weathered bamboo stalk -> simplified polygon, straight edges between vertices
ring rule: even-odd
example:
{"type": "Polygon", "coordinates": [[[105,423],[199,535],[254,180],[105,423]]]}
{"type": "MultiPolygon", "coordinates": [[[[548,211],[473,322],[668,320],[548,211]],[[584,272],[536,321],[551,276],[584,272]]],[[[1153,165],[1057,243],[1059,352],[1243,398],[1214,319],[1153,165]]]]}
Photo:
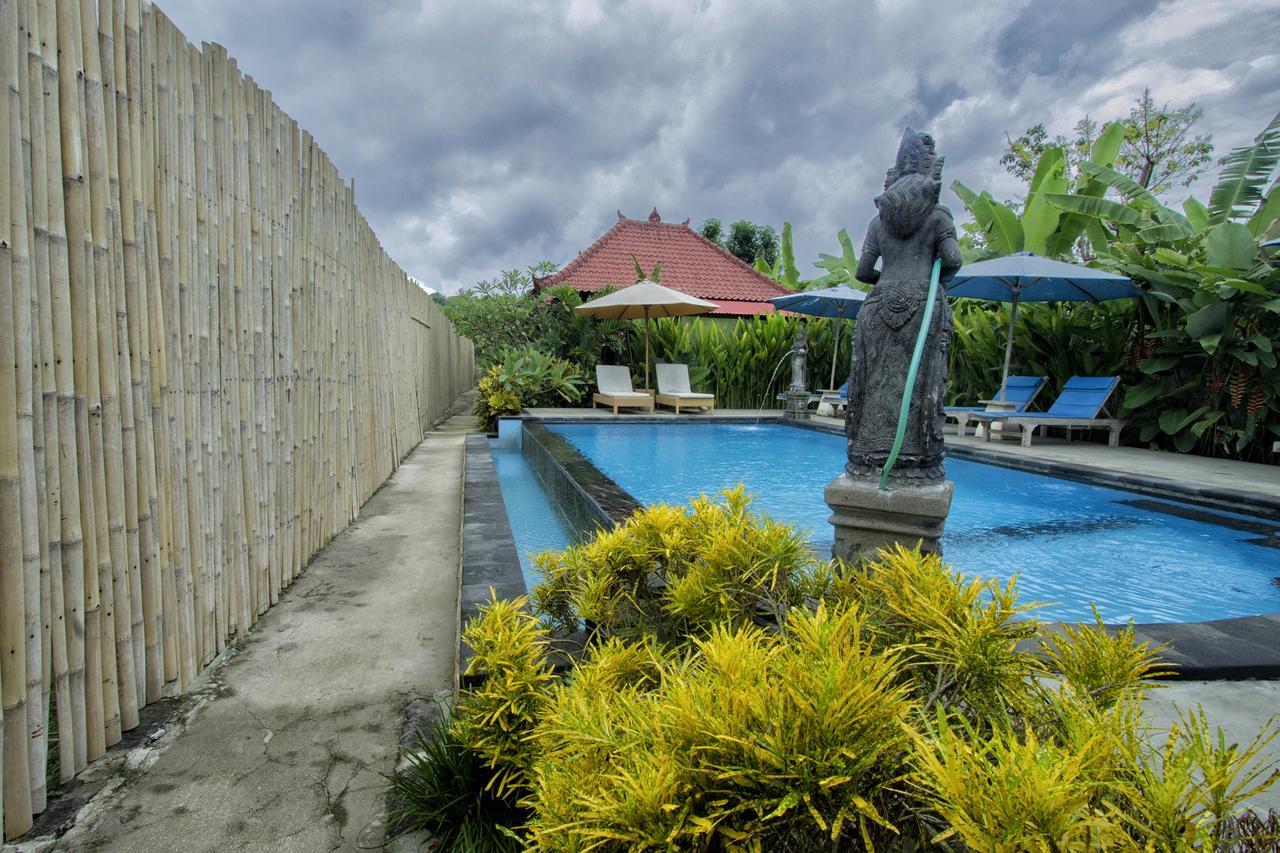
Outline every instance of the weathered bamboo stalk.
{"type": "Polygon", "coordinates": [[[109,496],[109,513],[123,525],[123,546],[118,552],[113,546],[112,582],[114,646],[118,669],[117,687],[121,729],[130,730],[139,723],[139,707],[144,700],[140,690],[141,648],[133,638],[134,618],[132,579],[138,568],[138,539],[136,461],[136,431],[134,423],[130,348],[127,314],[123,232],[123,198],[121,176],[121,112],[127,113],[127,104],[120,99],[118,87],[123,81],[116,68],[123,45],[115,44],[116,8],[113,0],[103,0],[99,5],[97,44],[108,92],[104,99],[106,162],[108,198],[111,298],[105,310],[113,315],[111,331],[115,374],[109,380],[113,390],[112,405],[117,408],[112,429],[112,441],[117,430],[120,437],[108,473],[117,486],[109,496]]]}
{"type": "MultiPolygon", "coordinates": [[[[14,242],[11,204],[0,204],[0,701],[4,746],[0,762],[3,782],[2,817],[5,839],[17,837],[30,828],[32,819],[32,790],[27,740],[27,653],[26,644],[24,540],[22,504],[18,386],[17,372],[13,367],[19,349],[15,324],[15,270],[12,248],[14,242]]],[[[18,45],[15,9],[11,0],[0,0],[0,73],[16,88],[15,70],[18,45]]],[[[0,136],[6,149],[0,156],[0,184],[10,193],[13,179],[21,180],[22,169],[12,176],[9,151],[20,146],[20,119],[15,127],[10,102],[10,86],[6,84],[4,104],[0,111],[0,136]]]]}

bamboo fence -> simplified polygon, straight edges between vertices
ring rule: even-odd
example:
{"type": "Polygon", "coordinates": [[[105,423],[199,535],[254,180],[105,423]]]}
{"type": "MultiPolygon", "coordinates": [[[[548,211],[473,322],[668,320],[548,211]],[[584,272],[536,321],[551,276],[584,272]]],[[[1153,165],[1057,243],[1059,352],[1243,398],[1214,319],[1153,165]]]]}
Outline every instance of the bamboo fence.
{"type": "Polygon", "coordinates": [[[2,814],[5,838],[23,835],[46,804],[48,772],[68,781],[139,722],[139,709],[169,690],[185,690],[206,664],[272,605],[317,551],[354,519],[362,505],[473,379],[473,349],[386,253],[355,204],[354,191],[315,142],[216,44],[192,45],[158,8],[133,0],[0,0],[0,437],[0,659],[2,814]]]}

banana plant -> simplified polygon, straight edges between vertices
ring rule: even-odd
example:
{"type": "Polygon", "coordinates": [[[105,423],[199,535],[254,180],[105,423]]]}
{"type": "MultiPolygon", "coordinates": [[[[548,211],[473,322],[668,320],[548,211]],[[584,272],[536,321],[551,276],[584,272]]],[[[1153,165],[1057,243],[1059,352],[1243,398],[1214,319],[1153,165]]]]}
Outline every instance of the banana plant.
{"type": "Polygon", "coordinates": [[[781,235],[779,255],[771,266],[762,256],[755,259],[754,266],[757,270],[790,290],[804,289],[809,283],[802,281],[795,259],[792,227],[791,223],[784,221],[781,235]]]}
{"type": "Polygon", "coordinates": [[[1232,151],[1207,205],[1190,197],[1178,213],[1131,179],[1098,162],[1083,161],[1081,172],[1116,193],[1119,200],[1080,194],[1048,195],[1048,203],[1070,214],[1089,218],[1086,230],[1102,265],[1142,283],[1150,296],[1143,303],[1152,330],[1135,342],[1137,370],[1123,399],[1124,412],[1138,428],[1139,440],[1155,446],[1264,461],[1271,441],[1280,436],[1280,372],[1275,371],[1280,344],[1280,264],[1260,248],[1260,240],[1280,228],[1280,195],[1275,174],[1280,163],[1280,114],[1250,145],[1232,151]]]}
{"type": "Polygon", "coordinates": [[[846,285],[861,290],[869,290],[870,286],[856,280],[856,271],[858,260],[853,243],[846,229],[841,229],[836,236],[842,253],[839,257],[821,252],[815,266],[827,271],[827,274],[812,282],[817,289],[841,285],[846,285]]]}
{"type": "MultiPolygon", "coordinates": [[[[1049,257],[1070,257],[1077,249],[1078,242],[1085,236],[1092,218],[1087,210],[1072,210],[1057,201],[1063,198],[1102,200],[1109,186],[1086,171],[1074,176],[1067,175],[1067,160],[1061,148],[1051,147],[1040,157],[1020,216],[1011,206],[998,201],[988,192],[976,192],[959,180],[950,186],[973,216],[992,257],[1026,251],[1049,257]],[[1074,185],[1074,192],[1067,192],[1074,185]]],[[[1106,126],[1090,150],[1091,162],[1108,168],[1114,163],[1123,139],[1123,125],[1114,123],[1106,126]]]]}

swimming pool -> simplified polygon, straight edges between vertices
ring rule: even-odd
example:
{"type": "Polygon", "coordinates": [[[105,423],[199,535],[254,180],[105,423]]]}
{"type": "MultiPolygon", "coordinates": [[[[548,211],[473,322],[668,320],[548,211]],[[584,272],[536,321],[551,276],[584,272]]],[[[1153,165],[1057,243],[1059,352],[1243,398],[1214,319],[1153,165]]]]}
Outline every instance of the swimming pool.
{"type": "MultiPolygon", "coordinates": [[[[1201,621],[1280,611],[1280,554],[1277,522],[1205,509],[1184,503],[957,459],[948,459],[948,475],[955,483],[955,495],[943,542],[945,560],[965,572],[1004,579],[1019,572],[1023,599],[1051,603],[1039,613],[1046,619],[1091,620],[1090,603],[1095,603],[1105,621],[1170,622],[1201,621]]],[[[571,443],[597,467],[642,503],[679,502],[743,482],[757,498],[757,509],[809,531],[816,548],[828,554],[833,535],[821,490],[844,467],[844,436],[781,425],[584,423],[546,425],[571,443]]]]}
{"type": "Polygon", "coordinates": [[[575,539],[573,527],[549,499],[536,475],[525,460],[518,446],[504,446],[491,441],[490,449],[521,566],[527,589],[531,591],[538,578],[531,556],[546,549],[562,549],[575,539]]]}

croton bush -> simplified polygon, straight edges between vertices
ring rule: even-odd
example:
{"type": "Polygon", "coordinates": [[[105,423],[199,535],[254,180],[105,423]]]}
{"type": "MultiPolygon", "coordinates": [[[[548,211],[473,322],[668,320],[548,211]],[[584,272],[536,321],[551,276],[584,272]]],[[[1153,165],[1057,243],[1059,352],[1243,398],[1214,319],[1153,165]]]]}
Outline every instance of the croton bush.
{"type": "Polygon", "coordinates": [[[495,431],[498,418],[518,414],[522,408],[571,405],[580,400],[585,392],[586,384],[580,369],[573,363],[530,349],[509,349],[503,351],[498,362],[488,368],[479,380],[477,398],[473,412],[478,418],[481,429],[487,432],[495,431]]]}
{"type": "Polygon", "coordinates": [[[870,564],[852,566],[817,558],[795,530],[752,512],[748,497],[739,490],[679,506],[653,506],[586,543],[538,557],[548,577],[529,600],[493,601],[464,630],[475,655],[467,672],[479,682],[460,694],[446,737],[452,751],[434,763],[424,751],[397,782],[396,819],[455,839],[466,825],[467,849],[620,850],[1164,850],[1271,849],[1261,837],[1275,821],[1243,811],[1243,802],[1276,781],[1275,768],[1260,756],[1279,731],[1273,720],[1250,744],[1229,743],[1198,710],[1186,712],[1172,730],[1151,732],[1141,705],[1157,671],[1156,651],[1137,641],[1132,629],[1042,625],[1018,598],[1017,585],[961,576],[935,556],[898,548],[870,564]],[[547,652],[584,634],[589,636],[572,670],[556,673],[547,652]],[[471,796],[462,795],[441,762],[474,780],[471,796]]]}

